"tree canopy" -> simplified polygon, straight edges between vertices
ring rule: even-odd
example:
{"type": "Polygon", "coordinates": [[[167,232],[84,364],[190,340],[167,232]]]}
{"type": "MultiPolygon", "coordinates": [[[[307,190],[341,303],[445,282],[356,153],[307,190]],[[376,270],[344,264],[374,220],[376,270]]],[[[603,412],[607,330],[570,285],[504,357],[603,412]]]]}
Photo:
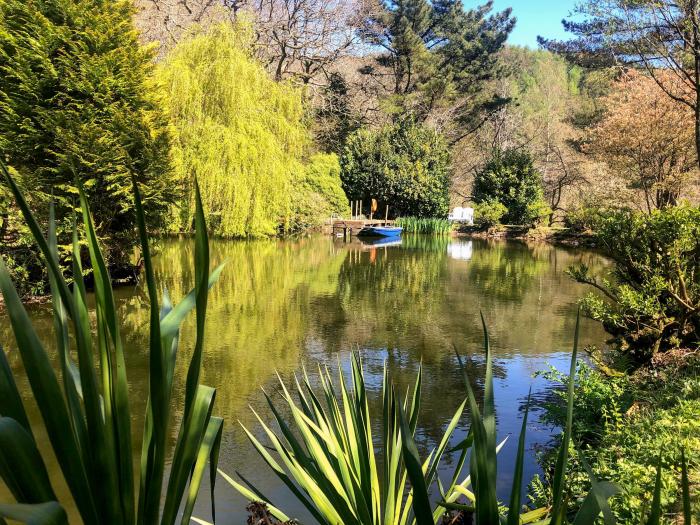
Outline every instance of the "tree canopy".
{"type": "MultiPolygon", "coordinates": [[[[23,0],[0,0],[0,151],[14,171],[21,186],[28,188],[31,202],[40,217],[48,218],[47,203],[52,199],[58,204],[57,216],[63,218],[58,234],[68,231],[78,183],[87,191],[99,235],[104,239],[110,263],[121,264],[128,258],[135,243],[132,191],[132,179],[139,183],[152,227],[160,225],[175,191],[169,177],[171,167],[170,144],[167,117],[163,109],[162,93],[153,82],[153,52],[141,46],[132,21],[133,6],[130,0],[104,2],[99,0],[27,2],[23,0]]],[[[12,206],[0,187],[0,200],[8,222],[13,222],[12,206]]],[[[2,226],[17,231],[22,230],[21,220],[2,226]]]]}
{"type": "MultiPolygon", "coordinates": [[[[221,23],[194,34],[178,44],[160,69],[160,77],[169,90],[171,119],[176,130],[176,176],[184,189],[183,198],[175,210],[172,227],[177,231],[191,230],[194,211],[193,181],[198,178],[204,203],[210,217],[210,228],[218,235],[234,237],[261,237],[287,230],[299,222],[294,217],[300,205],[305,211],[308,203],[297,194],[308,178],[306,165],[311,143],[301,91],[287,82],[275,82],[253,57],[251,27],[244,24],[221,23]]],[[[335,196],[340,189],[340,180],[330,161],[315,165],[317,169],[326,169],[323,188],[335,196]]],[[[328,214],[327,206],[318,207],[318,214],[328,214]]]]}
{"type": "Polygon", "coordinates": [[[371,198],[389,206],[392,216],[443,217],[447,215],[449,203],[449,150],[443,138],[433,130],[410,121],[402,121],[374,131],[363,129],[356,132],[349,138],[341,159],[343,186],[349,198],[369,203],[371,198]]]}
{"type": "MultiPolygon", "coordinates": [[[[392,80],[390,88],[396,103],[403,109],[409,108],[419,117],[424,117],[434,108],[447,104],[456,104],[456,112],[463,123],[470,124],[483,109],[500,105],[505,101],[484,94],[484,83],[499,75],[497,53],[503,46],[515,23],[510,8],[492,15],[493,2],[489,1],[474,9],[466,10],[460,0],[392,0],[381,3],[360,30],[365,41],[383,50],[376,60],[378,66],[388,69],[392,80]]],[[[364,71],[369,74],[374,73],[374,68],[370,66],[364,71]]]]}
{"type": "MultiPolygon", "coordinates": [[[[676,205],[696,167],[693,131],[693,112],[686,106],[678,103],[667,97],[652,79],[645,75],[632,71],[614,84],[613,90],[605,99],[607,110],[601,121],[589,130],[590,143],[587,148],[591,153],[597,155],[625,177],[630,187],[640,191],[643,196],[642,210],[649,212],[655,209],[676,205]]],[[[667,72],[663,77],[666,82],[670,83],[674,80],[666,78],[667,72]]]]}
{"type": "Polygon", "coordinates": [[[694,112],[695,145],[700,163],[700,3],[696,0],[587,0],[576,8],[577,20],[564,20],[564,28],[575,36],[570,41],[555,41],[539,38],[540,44],[553,51],[561,54],[571,61],[590,67],[622,66],[643,69],[671,99],[690,108],[694,112]]]}

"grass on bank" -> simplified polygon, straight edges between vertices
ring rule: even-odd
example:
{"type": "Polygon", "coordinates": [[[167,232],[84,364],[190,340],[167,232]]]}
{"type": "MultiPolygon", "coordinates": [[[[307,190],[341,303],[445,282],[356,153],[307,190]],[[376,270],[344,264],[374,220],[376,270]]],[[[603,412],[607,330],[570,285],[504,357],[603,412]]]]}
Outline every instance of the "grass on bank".
{"type": "Polygon", "coordinates": [[[453,230],[453,223],[447,219],[433,218],[399,217],[396,221],[396,225],[404,228],[404,232],[409,233],[433,235],[449,235],[453,230]]]}
{"type": "MultiPolygon", "coordinates": [[[[72,253],[72,275],[83,276],[81,242],[87,243],[94,280],[95,324],[91,322],[92,310],[88,310],[86,288],[82,278],[70,284],[60,271],[53,208],[46,239],[5,166],[0,161],[0,170],[41,252],[49,272],[52,295],[55,338],[60,374],[56,373],[46,348],[41,342],[2,261],[0,265],[0,286],[22,361],[50,443],[82,522],[86,525],[140,525],[188,523],[208,462],[212,468],[211,482],[212,492],[223,420],[212,415],[216,389],[199,384],[208,289],[216,280],[222,268],[209,274],[208,240],[203,210],[197,191],[195,254],[195,288],[176,306],[164,294],[160,310],[139,189],[134,183],[135,207],[151,310],[149,348],[149,395],[137,474],[133,466],[132,424],[125,358],[114,295],[85,194],[81,190],[82,230],[74,219],[72,253]],[[181,415],[173,410],[172,390],[178,352],[179,328],[187,313],[196,310],[196,343],[187,371],[184,409],[181,415]],[[166,460],[169,456],[169,474],[166,480],[166,460]]],[[[7,519],[38,525],[60,525],[68,523],[67,514],[59,503],[43,457],[38,448],[33,427],[24,406],[5,353],[0,348],[0,476],[17,502],[0,505],[0,525],[7,519]]]]}

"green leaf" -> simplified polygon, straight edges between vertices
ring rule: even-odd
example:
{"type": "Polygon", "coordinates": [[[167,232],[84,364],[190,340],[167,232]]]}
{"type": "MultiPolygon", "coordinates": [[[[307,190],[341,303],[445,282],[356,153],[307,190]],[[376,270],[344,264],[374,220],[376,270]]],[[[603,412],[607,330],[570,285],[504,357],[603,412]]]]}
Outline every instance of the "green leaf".
{"type": "Polygon", "coordinates": [[[186,525],[190,520],[208,461],[210,462],[210,486],[212,518],[213,523],[216,523],[216,518],[214,496],[215,476],[217,469],[219,447],[220,445],[223,427],[223,419],[216,417],[212,417],[209,421],[203,441],[198,453],[194,467],[191,474],[190,484],[181,522],[182,525],[186,525]]]}
{"type": "Polygon", "coordinates": [[[84,519],[88,523],[100,523],[87,473],[82,462],[78,445],[71,429],[71,421],[67,411],[59,384],[46,352],[39,339],[12,283],[4,263],[0,259],[0,286],[19,350],[30,385],[44,422],[53,448],[64,475],[84,519]]]}
{"type": "Polygon", "coordinates": [[[403,408],[401,403],[395,403],[395,409],[397,412],[400,425],[403,448],[402,452],[408,476],[411,483],[413,500],[412,505],[416,521],[420,525],[427,525],[433,523],[433,516],[430,503],[428,491],[423,472],[421,460],[403,408]]]}
{"type": "Polygon", "coordinates": [[[21,522],[27,525],[68,525],[67,515],[61,506],[55,501],[36,504],[0,504],[0,519],[5,518],[21,522]]]}
{"type": "Polygon", "coordinates": [[[609,499],[619,493],[620,489],[616,485],[606,481],[598,481],[594,475],[584,456],[580,455],[581,462],[588,475],[591,482],[591,490],[584,500],[575,518],[574,525],[588,525],[594,523],[602,511],[605,525],[614,525],[616,521],[608,502],[609,499]]]}
{"type": "Polygon", "coordinates": [[[209,422],[215,398],[215,389],[200,384],[196,391],[191,410],[181,428],[174,452],[170,476],[166,489],[166,493],[161,522],[164,525],[171,525],[175,523],[176,515],[183,497],[189,476],[195,465],[209,422]]]}
{"type": "Polygon", "coordinates": [[[169,390],[166,379],[166,362],[161,331],[157,291],[140,191],[135,180],[132,181],[137,223],[150,305],[149,356],[149,401],[142,446],[142,452],[137,523],[142,524],[151,524],[157,521],[164,475],[168,417],[170,413],[169,400],[169,390]]]}
{"type": "Polygon", "coordinates": [[[691,505],[690,488],[687,463],[684,447],[681,450],[681,477],[682,497],[684,521],[684,525],[692,525],[692,516],[691,505]]]}
{"type": "Polygon", "coordinates": [[[0,416],[0,475],[18,502],[32,504],[55,500],[56,496],[51,486],[45,465],[32,436],[25,428],[12,418],[0,416]]]}
{"type": "Polygon", "coordinates": [[[0,415],[12,418],[24,427],[27,432],[33,437],[31,429],[24,407],[5,353],[1,345],[0,347],[0,415]]]}
{"type": "Polygon", "coordinates": [[[662,473],[661,460],[658,460],[656,476],[650,515],[647,521],[646,525],[659,525],[662,513],[661,504],[662,473]]]}
{"type": "Polygon", "coordinates": [[[125,362],[111,280],[101,251],[85,193],[79,184],[79,192],[84,225],[93,273],[96,304],[98,354],[100,358],[100,370],[102,378],[103,443],[97,447],[97,455],[102,483],[100,487],[104,494],[102,500],[114,518],[127,524],[131,523],[133,513],[133,472],[131,446],[131,424],[125,362]],[[112,496],[118,494],[118,499],[112,496]]]}
{"type": "MultiPolygon", "coordinates": [[[[69,353],[70,344],[67,312],[61,297],[55,275],[49,273],[49,280],[52,298],[52,305],[54,326],[61,369],[62,379],[72,426],[81,450],[84,456],[87,446],[87,431],[81,401],[81,393],[82,389],[80,385],[79,372],[69,353]]],[[[59,260],[56,233],[54,202],[50,206],[49,228],[48,243],[51,256],[58,264],[59,260]]],[[[82,279],[79,275],[74,279],[82,279]]]]}
{"type": "Polygon", "coordinates": [[[564,492],[568,462],[569,445],[571,441],[574,398],[574,391],[576,376],[576,363],[578,346],[580,322],[580,308],[577,314],[573,348],[570,365],[569,379],[567,387],[567,413],[564,433],[555,468],[553,483],[553,495],[552,516],[551,525],[559,525],[563,522],[565,509],[564,500],[564,492]]]}
{"type": "MultiPolygon", "coordinates": [[[[471,431],[474,436],[470,461],[471,481],[477,501],[476,510],[476,523],[498,523],[499,519],[498,503],[496,497],[495,474],[495,460],[489,460],[492,454],[489,450],[491,441],[490,432],[486,428],[460,354],[455,350],[456,354],[467,392],[471,419],[471,431]]],[[[490,347],[487,330],[484,332],[484,344],[488,361],[490,359],[490,347]]],[[[485,385],[492,381],[491,368],[487,365],[485,380],[485,385]]],[[[493,444],[493,457],[497,453],[493,444]]]]}
{"type": "Polygon", "coordinates": [[[506,521],[507,525],[520,525],[520,515],[522,484],[525,446],[525,441],[527,430],[527,424],[531,398],[531,389],[530,389],[527,400],[520,434],[513,478],[513,483],[511,491],[510,503],[506,521]]]}
{"type": "Polygon", "coordinates": [[[195,218],[195,283],[196,305],[196,337],[195,346],[188,370],[186,383],[184,417],[186,418],[193,402],[199,381],[204,340],[205,321],[208,298],[209,260],[208,232],[198,182],[194,180],[196,205],[195,218]]]}

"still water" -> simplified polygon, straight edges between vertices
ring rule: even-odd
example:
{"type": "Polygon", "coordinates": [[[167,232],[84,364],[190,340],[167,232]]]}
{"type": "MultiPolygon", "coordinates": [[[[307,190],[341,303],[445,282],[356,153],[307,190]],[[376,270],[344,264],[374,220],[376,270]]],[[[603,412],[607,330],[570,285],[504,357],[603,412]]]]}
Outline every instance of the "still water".
{"type": "MultiPolygon", "coordinates": [[[[242,473],[291,515],[310,522],[273,475],[265,469],[238,424],[257,429],[250,407],[269,416],[260,388],[273,393],[278,390],[277,373],[287,383],[304,365],[312,376],[319,365],[337,368],[338,363],[347,363],[351,352],[358,349],[363,357],[374,409],[378,409],[383,365],[387,364],[395,381],[403,388],[413,380],[421,361],[424,369],[422,409],[417,440],[424,453],[437,443],[452,414],[466,396],[453,349],[467,356],[469,372],[479,392],[483,373],[482,334],[479,312],[483,312],[490,330],[495,360],[495,388],[499,437],[512,437],[499,455],[500,497],[508,496],[525,399],[531,386],[536,397],[546,395],[550,386],[532,374],[551,365],[566,370],[572,345],[577,299],[587,290],[564,275],[566,267],[582,262],[601,272],[607,263],[593,252],[561,249],[542,244],[406,236],[400,244],[377,246],[316,236],[295,240],[253,241],[211,241],[211,268],[226,260],[226,269],[210,294],[202,382],[217,388],[215,412],[226,420],[219,467],[230,474],[242,473]]],[[[144,404],[147,393],[147,346],[148,302],[143,286],[118,289],[117,298],[123,320],[131,394],[134,404],[135,434],[142,428],[144,404]]],[[[177,302],[193,285],[193,242],[189,240],[163,240],[157,245],[156,278],[177,302]]],[[[244,502],[221,478],[216,486],[217,523],[245,523],[244,502]]],[[[555,430],[538,423],[534,413],[528,428],[525,481],[538,472],[535,455],[536,447],[547,444],[555,430]]],[[[0,318],[0,342],[8,349],[11,366],[21,378],[21,362],[13,348],[14,341],[6,319],[0,318]]],[[[194,329],[193,315],[183,327],[179,373],[182,379],[192,346],[194,329]]],[[[606,337],[598,325],[584,319],[581,332],[581,344],[601,344],[606,337]]],[[[46,341],[51,341],[51,320],[46,306],[32,309],[36,325],[46,341]]],[[[462,440],[469,425],[466,414],[453,438],[462,440]]],[[[209,519],[205,492],[195,515],[209,519]]],[[[32,395],[25,381],[18,381],[30,408],[32,395]]],[[[175,405],[181,407],[184,389],[176,388],[175,405]]],[[[0,486],[0,501],[7,499],[6,491],[0,486]]]]}

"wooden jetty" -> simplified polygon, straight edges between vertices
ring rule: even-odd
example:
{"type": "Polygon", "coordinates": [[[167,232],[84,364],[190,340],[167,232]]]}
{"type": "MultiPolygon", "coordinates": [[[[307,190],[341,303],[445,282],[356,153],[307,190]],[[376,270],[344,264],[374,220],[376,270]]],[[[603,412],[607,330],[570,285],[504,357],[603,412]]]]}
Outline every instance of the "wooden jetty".
{"type": "Polygon", "coordinates": [[[395,224],[395,220],[379,219],[354,218],[352,219],[334,219],[332,223],[332,235],[341,235],[346,239],[355,235],[363,228],[367,226],[391,226],[395,224]]]}
{"type": "Polygon", "coordinates": [[[385,205],[384,215],[384,219],[378,218],[374,218],[374,214],[377,210],[378,205],[376,199],[371,199],[370,208],[369,219],[363,213],[362,200],[350,201],[351,209],[351,219],[337,218],[331,219],[332,231],[332,235],[337,236],[341,234],[345,240],[355,235],[365,227],[370,226],[378,227],[379,226],[394,226],[396,221],[388,219],[389,215],[389,206],[385,205]]]}

